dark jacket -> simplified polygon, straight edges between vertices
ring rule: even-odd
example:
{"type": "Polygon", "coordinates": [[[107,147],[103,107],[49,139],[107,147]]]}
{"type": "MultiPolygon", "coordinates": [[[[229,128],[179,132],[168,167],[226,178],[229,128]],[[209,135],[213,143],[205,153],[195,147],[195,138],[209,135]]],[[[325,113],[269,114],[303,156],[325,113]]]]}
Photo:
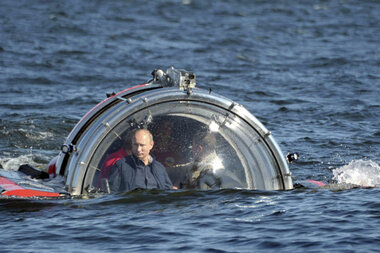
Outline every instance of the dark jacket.
{"type": "Polygon", "coordinates": [[[111,169],[109,180],[110,188],[112,192],[118,192],[129,191],[138,188],[145,188],[150,189],[154,188],[161,189],[172,189],[173,187],[172,183],[167,173],[165,167],[161,163],[154,159],[152,162],[146,165],[140,160],[134,156],[130,155],[123,158],[116,162],[114,166],[111,169]],[[147,178],[151,179],[150,184],[146,185],[147,178]],[[136,172],[140,169],[139,173],[136,172]]]}

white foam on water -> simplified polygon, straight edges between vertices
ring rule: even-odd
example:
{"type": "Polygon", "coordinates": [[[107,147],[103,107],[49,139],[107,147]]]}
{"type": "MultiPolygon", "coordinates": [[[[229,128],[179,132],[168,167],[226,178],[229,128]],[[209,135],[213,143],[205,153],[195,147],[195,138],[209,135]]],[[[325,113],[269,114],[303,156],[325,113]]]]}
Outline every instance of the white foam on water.
{"type": "Polygon", "coordinates": [[[336,180],[338,184],[350,184],[365,187],[380,187],[380,166],[376,162],[369,160],[365,160],[359,159],[361,160],[352,160],[349,164],[339,168],[333,169],[333,180],[336,180]]]}
{"type": "Polygon", "coordinates": [[[24,129],[20,128],[19,127],[18,131],[25,134],[24,135],[29,139],[34,140],[44,140],[49,138],[53,138],[54,136],[53,134],[49,132],[37,131],[35,129],[29,130],[24,129]]]}
{"type": "Polygon", "coordinates": [[[22,164],[34,164],[33,157],[33,155],[31,154],[25,154],[27,155],[22,155],[18,157],[6,157],[0,158],[0,164],[4,170],[18,170],[19,166],[22,164]]]}
{"type": "MultiPolygon", "coordinates": [[[[37,168],[45,168],[47,164],[43,163],[40,163],[36,162],[36,155],[32,153],[21,155],[17,157],[6,156],[8,157],[0,157],[0,169],[17,171],[22,164],[29,164],[34,167],[37,168]]],[[[38,160],[42,160],[47,159],[49,158],[44,156],[40,155],[38,160]]]]}

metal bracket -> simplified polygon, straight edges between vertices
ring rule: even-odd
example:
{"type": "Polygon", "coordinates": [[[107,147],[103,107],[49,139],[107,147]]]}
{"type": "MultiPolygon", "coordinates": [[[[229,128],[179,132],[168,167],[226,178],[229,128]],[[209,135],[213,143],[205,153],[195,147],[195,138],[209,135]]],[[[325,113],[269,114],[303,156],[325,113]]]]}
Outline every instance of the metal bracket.
{"type": "Polygon", "coordinates": [[[192,89],[196,86],[196,77],[194,73],[185,70],[175,69],[174,67],[170,67],[165,73],[162,69],[157,69],[152,72],[153,78],[152,83],[155,84],[159,84],[163,86],[164,87],[177,87],[180,89],[187,91],[189,95],[192,93],[192,89]]]}

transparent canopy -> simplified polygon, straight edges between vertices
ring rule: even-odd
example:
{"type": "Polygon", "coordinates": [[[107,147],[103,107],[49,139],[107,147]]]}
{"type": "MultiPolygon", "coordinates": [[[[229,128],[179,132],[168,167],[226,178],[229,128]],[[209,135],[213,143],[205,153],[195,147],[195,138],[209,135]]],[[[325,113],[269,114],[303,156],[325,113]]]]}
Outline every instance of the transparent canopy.
{"type": "Polygon", "coordinates": [[[173,185],[179,189],[219,189],[226,188],[272,190],[285,190],[293,187],[290,173],[282,153],[269,131],[250,113],[242,106],[224,97],[211,92],[195,88],[191,90],[181,87],[167,87],[160,85],[150,84],[137,86],[118,93],[100,103],[84,116],[71,132],[57,161],[57,172],[65,177],[65,186],[70,193],[76,195],[100,191],[110,192],[109,181],[112,168],[116,161],[131,154],[131,133],[138,128],[148,129],[153,134],[154,144],[150,154],[164,166],[173,185]]]}
{"type": "Polygon", "coordinates": [[[151,152],[152,156],[164,165],[173,184],[178,188],[190,188],[197,187],[201,189],[224,188],[238,188],[261,189],[273,188],[274,181],[279,179],[273,178],[274,170],[277,166],[270,150],[257,132],[241,118],[233,114],[227,114],[225,109],[206,103],[196,101],[184,103],[180,101],[172,101],[156,104],[145,108],[123,119],[110,131],[104,137],[93,154],[85,180],[85,185],[90,185],[94,188],[99,188],[105,192],[109,191],[107,183],[112,165],[119,155],[131,154],[131,138],[130,133],[137,128],[145,128],[151,131],[154,139],[154,146],[151,152]],[[196,139],[200,140],[199,136],[207,136],[212,136],[213,145],[209,145],[208,155],[200,156],[195,152],[196,139]],[[219,184],[202,183],[202,175],[194,176],[194,164],[207,164],[208,175],[213,175],[219,184]],[[189,185],[189,177],[196,181],[189,185]]]}

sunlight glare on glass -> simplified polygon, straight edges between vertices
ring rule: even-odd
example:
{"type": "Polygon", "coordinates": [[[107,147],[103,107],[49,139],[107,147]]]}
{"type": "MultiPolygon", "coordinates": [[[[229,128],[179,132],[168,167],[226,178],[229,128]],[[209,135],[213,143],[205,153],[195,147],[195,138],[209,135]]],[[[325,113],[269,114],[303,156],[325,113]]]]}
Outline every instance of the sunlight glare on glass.
{"type": "Polygon", "coordinates": [[[209,128],[210,132],[217,132],[219,130],[219,126],[215,121],[211,121],[210,126],[209,124],[209,128]]]}
{"type": "Polygon", "coordinates": [[[220,158],[217,157],[213,159],[211,165],[212,163],[212,167],[213,173],[216,173],[218,170],[223,169],[224,169],[224,167],[222,161],[221,162],[220,158]]]}

